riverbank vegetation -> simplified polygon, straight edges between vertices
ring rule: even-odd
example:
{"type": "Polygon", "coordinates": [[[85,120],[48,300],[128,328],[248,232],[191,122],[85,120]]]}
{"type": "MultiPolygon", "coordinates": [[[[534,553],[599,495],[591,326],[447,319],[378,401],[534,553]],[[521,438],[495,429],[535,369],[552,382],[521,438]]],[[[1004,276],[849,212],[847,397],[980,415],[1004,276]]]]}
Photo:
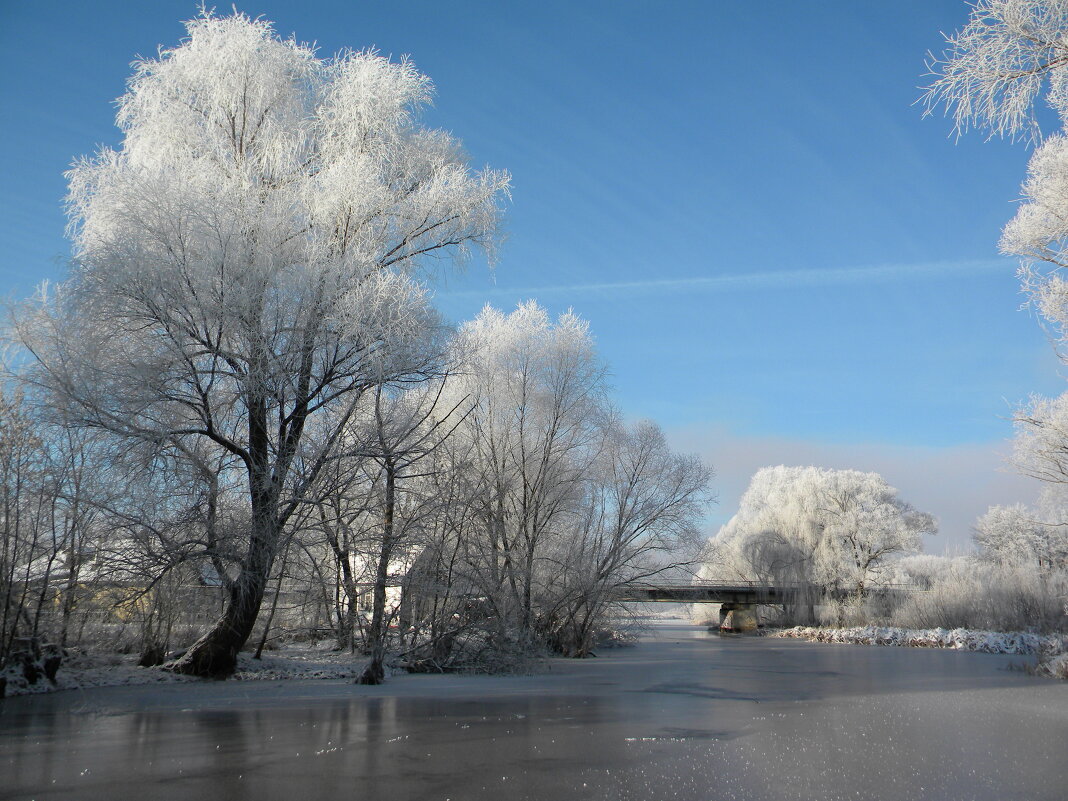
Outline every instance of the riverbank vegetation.
{"type": "MultiPolygon", "coordinates": [[[[708,580],[799,589],[793,603],[758,608],[759,625],[778,630],[776,635],[830,642],[941,647],[1036,655],[1038,673],[1065,678],[1068,649],[1068,538],[1057,488],[1047,490],[1040,510],[1022,506],[992,507],[976,521],[973,531],[974,553],[953,557],[921,553],[920,533],[934,533],[933,518],[911,508],[878,475],[847,471],[778,467],[759,470],[741,501],[739,511],[709,543],[700,575],[708,580]]],[[[695,621],[718,626],[711,606],[695,606],[695,621]]]]}
{"type": "Polygon", "coordinates": [[[852,471],[778,467],[759,470],[741,501],[738,512],[709,543],[700,575],[708,580],[800,588],[801,596],[785,607],[767,607],[762,616],[766,625],[891,626],[912,629],[958,629],[1045,633],[1068,632],[1068,534],[1055,493],[1047,492],[1043,508],[993,507],[977,520],[973,531],[974,553],[953,557],[921,553],[920,533],[934,533],[934,519],[910,507],[880,476],[852,471]]]}
{"type": "Polygon", "coordinates": [[[775,630],[771,636],[828,643],[930,648],[945,648],[995,654],[1016,654],[1036,657],[1036,662],[1024,666],[1025,670],[1035,675],[1068,680],[1068,635],[1062,634],[1039,635],[1032,632],[998,632],[959,628],[914,629],[869,625],[848,628],[811,627],[799,626],[775,630]]]}
{"type": "MultiPolygon", "coordinates": [[[[706,547],[699,538],[712,472],[697,459],[673,452],[656,423],[628,420],[616,406],[590,330],[576,313],[551,315],[535,302],[483,312],[454,328],[432,306],[431,278],[479,253],[493,262],[512,179],[504,170],[474,169],[455,136],[420,123],[434,86],[408,59],[393,61],[367,49],[321,59],[313,47],[278,37],[267,20],[203,11],[180,45],[138,62],[117,110],[122,146],[77,161],[67,176],[73,263],[66,281],[9,310],[0,393],[0,670],[25,681],[52,680],[63,661],[85,651],[136,653],[138,664],[192,676],[231,676],[247,650],[258,658],[283,642],[329,640],[362,664],[359,681],[380,683],[390,659],[414,671],[509,670],[545,650],[581,658],[606,636],[619,585],[673,575],[794,587],[809,595],[764,616],[769,623],[1064,633],[1068,619],[1068,398],[1033,398],[1017,413],[1016,468],[1050,486],[1037,507],[993,506],[975,525],[975,555],[950,558],[919,553],[937,523],[876,473],[814,467],[766,467],[755,474],[736,514],[706,547]]],[[[1067,19],[1061,0],[983,0],[945,58],[926,100],[949,107],[961,129],[973,124],[1038,142],[1020,211],[1004,231],[1002,249],[1022,258],[1023,287],[1061,351],[1068,342],[1068,284],[1064,280],[1066,137],[1043,137],[1032,110],[1043,91],[1064,123],[1067,19]]]]}

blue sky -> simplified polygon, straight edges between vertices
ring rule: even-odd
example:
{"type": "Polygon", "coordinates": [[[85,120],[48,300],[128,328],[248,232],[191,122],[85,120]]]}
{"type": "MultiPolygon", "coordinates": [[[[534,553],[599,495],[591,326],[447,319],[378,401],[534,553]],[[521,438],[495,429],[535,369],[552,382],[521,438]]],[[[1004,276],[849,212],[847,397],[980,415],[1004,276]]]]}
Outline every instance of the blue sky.
{"type": "MultiPolygon", "coordinates": [[[[721,504],[714,521],[728,517],[754,468],[781,462],[881,470],[908,498],[942,518],[945,535],[930,548],[963,545],[971,519],[992,503],[1032,499],[1034,487],[998,469],[1013,407],[1031,393],[1060,393],[1059,365],[1033,316],[1022,310],[1013,264],[995,252],[999,229],[1012,214],[1029,153],[1024,147],[971,135],[954,144],[946,119],[923,119],[917,105],[926,51],[941,49],[940,31],[958,30],[968,15],[962,0],[875,3],[687,2],[252,2],[237,8],[273,20],[280,33],[319,43],[321,54],[373,44],[386,54],[409,54],[439,89],[425,122],[461,137],[475,164],[509,169],[514,181],[505,242],[492,275],[480,262],[438,284],[438,304],[453,319],[471,318],[486,301],[505,308],[533,296],[555,312],[571,307],[590,322],[625,413],[663,423],[681,449],[698,450],[718,469],[721,504]]],[[[25,296],[40,279],[61,277],[68,248],[63,236],[63,171],[74,157],[118,142],[111,101],[122,93],[132,57],[178,42],[193,2],[0,2],[3,183],[0,192],[0,293],[25,296]]]]}

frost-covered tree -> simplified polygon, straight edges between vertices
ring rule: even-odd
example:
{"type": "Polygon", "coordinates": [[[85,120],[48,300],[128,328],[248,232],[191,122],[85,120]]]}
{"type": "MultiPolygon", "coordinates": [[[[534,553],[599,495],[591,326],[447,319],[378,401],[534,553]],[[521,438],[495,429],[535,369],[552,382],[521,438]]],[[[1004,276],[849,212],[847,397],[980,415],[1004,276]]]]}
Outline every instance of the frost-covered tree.
{"type": "Polygon", "coordinates": [[[654,580],[666,572],[694,562],[699,552],[698,522],[711,498],[708,488],[712,473],[697,457],[672,452],[660,428],[648,420],[629,426],[614,424],[606,429],[603,447],[584,484],[586,493],[563,537],[556,542],[557,550],[549,553],[555,580],[549,584],[543,603],[541,626],[557,650],[571,656],[587,656],[595,644],[595,636],[613,599],[613,591],[627,582],[654,580]]]}
{"type": "Polygon", "coordinates": [[[597,357],[586,322],[569,312],[552,321],[545,310],[532,301],[507,314],[488,306],[458,333],[456,359],[464,364],[463,373],[452,380],[450,390],[460,398],[471,398],[474,405],[457,433],[472,453],[483,489],[480,505],[484,533],[471,554],[481,581],[498,607],[496,615],[528,632],[533,626],[539,583],[548,575],[541,569],[549,539],[561,533],[582,496],[583,484],[597,457],[604,422],[609,418],[604,380],[605,368],[597,357]]]}
{"type": "Polygon", "coordinates": [[[1003,232],[999,247],[1006,254],[1021,257],[1020,275],[1026,290],[1063,345],[1068,331],[1068,290],[1060,271],[1066,265],[1064,249],[1068,236],[1068,140],[1063,129],[1068,119],[1068,2],[1064,0],[981,0],[973,6],[969,23],[958,33],[947,38],[949,49],[933,67],[937,79],[924,96],[929,111],[941,105],[953,116],[959,133],[973,126],[998,136],[1021,137],[1039,145],[1030,161],[1027,178],[1022,188],[1023,202],[1003,232]],[[1056,113],[1062,129],[1051,133],[1042,131],[1035,111],[1040,98],[1056,113]]]}
{"type": "Polygon", "coordinates": [[[931,515],[917,510],[898,496],[898,492],[876,473],[847,470],[830,470],[825,473],[821,512],[825,521],[826,543],[819,556],[829,562],[823,573],[828,576],[838,575],[838,581],[846,583],[862,593],[872,579],[880,579],[882,570],[889,557],[922,550],[921,534],[935,534],[938,526],[931,515]]]}
{"type": "Polygon", "coordinates": [[[997,561],[1025,561],[1029,555],[1043,565],[1052,567],[1068,565],[1068,505],[1065,501],[1065,493],[1068,488],[1068,392],[1052,399],[1035,396],[1016,416],[1016,432],[1012,462],[1018,471],[1043,481],[1047,484],[1038,511],[1011,507],[994,507],[977,524],[976,540],[982,549],[997,555],[997,561]],[[1009,557],[1009,552],[1016,552],[1016,556],[1009,557]]]}
{"type": "Polygon", "coordinates": [[[1046,527],[1036,519],[1035,513],[1022,504],[1015,504],[1010,506],[993,506],[976,521],[973,538],[983,558],[1000,563],[1014,563],[1029,562],[1043,551],[1046,527]]]}
{"type": "Polygon", "coordinates": [[[509,176],[497,171],[472,172],[453,136],[421,127],[416,118],[431,96],[431,82],[408,61],[393,62],[371,51],[345,52],[332,59],[318,59],[311,47],[277,37],[270,23],[237,14],[222,19],[207,13],[188,23],[184,43],[138,63],[117,111],[123,145],[77,162],[69,174],[69,206],[76,265],[68,281],[18,319],[20,339],[38,360],[29,377],[51,391],[73,420],[145,446],[184,452],[208,449],[232,472],[224,481],[243,485],[248,519],[222,617],[173,668],[200,675],[229,673],[254,624],[284,531],[365,393],[385,381],[418,380],[433,362],[422,343],[437,321],[412,273],[432,258],[462,256],[471,245],[490,245],[509,176]]]}
{"type": "Polygon", "coordinates": [[[84,645],[83,635],[90,619],[102,608],[85,589],[86,582],[113,580],[112,568],[100,559],[113,527],[102,511],[111,490],[110,450],[98,435],[49,422],[35,400],[6,381],[0,381],[0,678],[16,639],[51,642],[59,648],[84,645]]]}
{"type": "MultiPolygon", "coordinates": [[[[432,631],[439,647],[456,633],[439,614],[445,609],[458,620],[477,618],[495,643],[512,642],[521,647],[539,641],[571,656],[587,655],[612,603],[616,586],[693,559],[697,551],[696,528],[708,500],[709,470],[695,458],[672,453],[661,431],[653,423],[623,424],[607,399],[604,365],[597,355],[587,323],[569,311],[555,319],[531,301],[506,314],[489,307],[461,329],[454,345],[456,373],[446,380],[444,410],[464,407],[464,415],[442,450],[432,483],[442,502],[433,525],[436,542],[420,559],[418,583],[439,588],[413,604],[433,615],[415,628],[432,631]],[[446,597],[467,596],[469,608],[450,607],[446,597]]],[[[439,665],[446,648],[435,647],[433,661],[439,665]]]]}
{"type": "MultiPolygon", "coordinates": [[[[1025,138],[1038,145],[1030,161],[1019,210],[1003,231],[999,246],[1004,253],[1021,258],[1019,275],[1032,304],[1043,318],[1062,359],[1068,359],[1068,284],[1063,275],[1068,263],[1068,195],[1068,0],[981,0],[974,5],[969,22],[962,31],[948,38],[949,50],[934,66],[937,79],[924,95],[930,109],[943,104],[954,117],[959,132],[974,126],[995,135],[1025,138]],[[1060,129],[1051,133],[1041,130],[1035,109],[1040,100],[1045,101],[1059,119],[1060,129]]],[[[1017,434],[1014,463],[1021,472],[1057,486],[1068,482],[1068,394],[1055,399],[1035,397],[1016,413],[1017,434]]],[[[1025,527],[1019,515],[1002,508],[980,523],[981,536],[999,538],[1012,517],[1012,527],[1025,527]]],[[[1046,519],[1051,524],[1065,523],[1064,519],[1046,519]]]]}
{"type": "MultiPolygon", "coordinates": [[[[45,516],[41,512],[48,509],[50,498],[39,490],[47,481],[46,461],[42,439],[31,417],[26,414],[22,397],[16,393],[9,395],[0,388],[0,673],[5,669],[16,637],[36,635],[38,626],[38,612],[48,594],[53,571],[58,572],[62,565],[61,550],[45,525],[45,516]]],[[[4,690],[0,681],[0,696],[4,690]]]]}
{"type": "Polygon", "coordinates": [[[972,6],[968,24],[958,33],[946,37],[948,50],[929,67],[936,79],[927,89],[923,99],[929,112],[942,105],[953,116],[958,132],[962,133],[973,127],[998,136],[1039,141],[1044,137],[1035,113],[1036,102],[1043,97],[1062,120],[1068,115],[1068,5],[1062,0],[978,0],[972,6]]]}
{"type": "Polygon", "coordinates": [[[705,573],[718,577],[776,583],[807,583],[850,587],[859,593],[884,579],[884,570],[892,557],[921,549],[921,535],[935,533],[935,520],[929,515],[913,509],[879,474],[850,470],[779,466],[764,468],[755,474],[740,501],[738,512],[720,531],[714,541],[714,560],[705,573]]]}
{"type": "Polygon", "coordinates": [[[754,580],[778,584],[815,581],[814,559],[822,541],[823,529],[815,488],[820,476],[819,468],[798,468],[779,466],[763,468],[754,474],[746,491],[740,499],[738,512],[720,529],[713,541],[714,562],[709,567],[715,577],[730,580],[754,580]]]}
{"type": "Polygon", "coordinates": [[[1013,465],[1022,473],[1054,485],[1068,484],[1068,402],[1068,393],[1053,399],[1034,396],[1026,408],[1017,413],[1016,434],[1012,459],[1013,465]]]}
{"type": "Polygon", "coordinates": [[[368,627],[368,647],[372,660],[358,680],[365,684],[380,684],[384,677],[383,663],[390,619],[387,615],[387,587],[399,562],[406,567],[411,566],[411,555],[428,546],[430,538],[427,534],[440,503],[434,483],[428,480],[437,470],[431,458],[464,417],[469,405],[464,397],[446,407],[442,403],[444,382],[437,382],[435,386],[402,392],[387,392],[382,386],[376,389],[373,413],[360,450],[366,454],[364,472],[369,480],[365,508],[375,520],[365,544],[364,554],[373,571],[371,617],[368,627]]]}

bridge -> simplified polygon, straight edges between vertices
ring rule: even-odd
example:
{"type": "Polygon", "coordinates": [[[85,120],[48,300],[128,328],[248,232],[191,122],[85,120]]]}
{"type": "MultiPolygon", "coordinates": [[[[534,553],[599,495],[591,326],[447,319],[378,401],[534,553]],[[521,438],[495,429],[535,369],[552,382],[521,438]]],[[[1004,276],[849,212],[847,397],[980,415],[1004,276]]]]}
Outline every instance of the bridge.
{"type": "MultiPolygon", "coordinates": [[[[747,631],[757,628],[756,609],[757,605],[806,605],[810,607],[824,599],[842,600],[857,595],[856,587],[827,586],[812,584],[784,584],[774,585],[752,582],[714,582],[696,581],[691,583],[671,582],[632,582],[620,585],[612,593],[613,600],[620,602],[714,603],[720,604],[720,628],[729,631],[747,631]]],[[[863,590],[864,597],[894,597],[916,592],[915,588],[907,585],[881,585],[863,590]]]]}

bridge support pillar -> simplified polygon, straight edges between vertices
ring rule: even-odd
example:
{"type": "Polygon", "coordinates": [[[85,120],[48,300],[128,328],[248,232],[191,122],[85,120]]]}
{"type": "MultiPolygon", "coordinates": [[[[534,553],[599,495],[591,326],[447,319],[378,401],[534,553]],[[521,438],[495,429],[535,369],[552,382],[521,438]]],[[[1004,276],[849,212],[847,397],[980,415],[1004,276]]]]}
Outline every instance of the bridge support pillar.
{"type": "Polygon", "coordinates": [[[723,603],[720,607],[720,630],[734,633],[755,631],[758,626],[755,604],[735,603],[723,603]]]}

